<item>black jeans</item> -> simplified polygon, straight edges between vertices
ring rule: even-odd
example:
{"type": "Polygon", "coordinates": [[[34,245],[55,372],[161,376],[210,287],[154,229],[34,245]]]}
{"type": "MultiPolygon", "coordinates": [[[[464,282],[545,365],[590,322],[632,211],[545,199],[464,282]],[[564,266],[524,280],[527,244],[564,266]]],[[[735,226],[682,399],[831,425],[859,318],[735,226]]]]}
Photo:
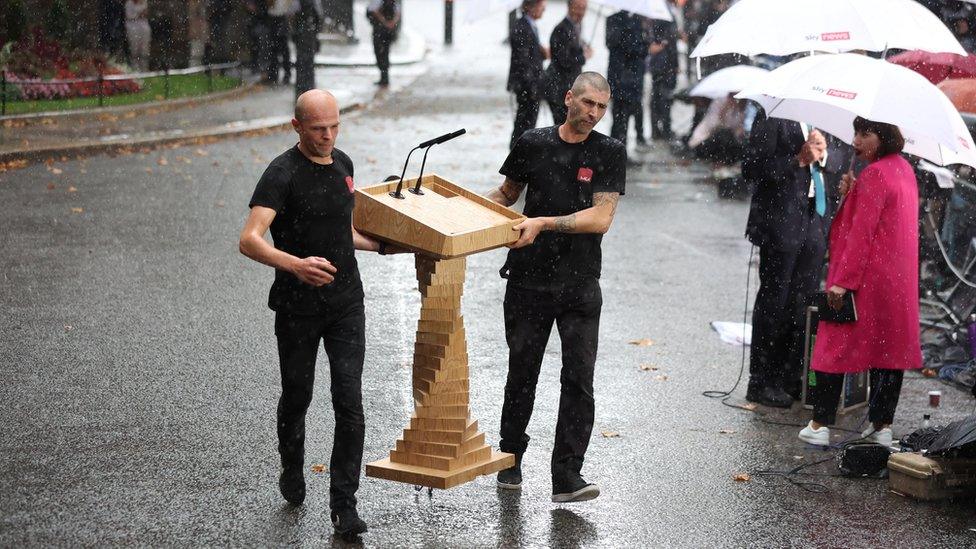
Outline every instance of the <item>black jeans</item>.
{"type": "Polygon", "coordinates": [[[551,467],[554,493],[566,487],[579,477],[594,422],[593,382],[602,298],[598,279],[590,278],[567,285],[557,286],[545,290],[529,289],[508,282],[504,304],[506,338],[509,348],[509,367],[501,419],[500,444],[501,451],[522,455],[531,439],[525,432],[533,410],[536,388],[546,346],[554,323],[557,327],[562,347],[561,391],[551,467]]]}
{"type": "Polygon", "coordinates": [[[554,125],[560,125],[565,122],[568,114],[568,107],[565,105],[564,98],[560,98],[557,100],[547,99],[547,103],[552,114],[554,125]]]}
{"type": "Polygon", "coordinates": [[[394,38],[393,33],[374,28],[372,35],[373,48],[377,67],[380,72],[380,82],[384,84],[388,83],[389,79],[390,55],[391,45],[394,38]]]}
{"type": "MultiPolygon", "coordinates": [[[[893,423],[895,411],[899,400],[904,371],[872,368],[870,372],[870,387],[869,420],[872,424],[882,424],[889,425],[893,423]]],[[[843,388],[844,374],[831,374],[820,372],[815,372],[816,385],[811,388],[811,398],[814,406],[813,421],[827,426],[835,423],[838,403],[843,388]]]]}
{"type": "Polygon", "coordinates": [[[275,331],[278,343],[282,388],[277,410],[277,431],[282,464],[300,466],[304,465],[305,416],[312,398],[318,342],[322,341],[329,361],[332,403],[335,416],[335,430],[330,466],[330,506],[333,510],[355,507],[363,451],[365,427],[361,389],[365,344],[365,317],[362,303],[358,302],[327,316],[303,316],[278,313],[275,320],[275,331]]]}
{"type": "Polygon", "coordinates": [[[670,75],[657,75],[652,72],[652,87],[649,107],[650,106],[652,130],[654,134],[663,137],[668,138],[672,137],[671,118],[671,110],[673,97],[673,93],[675,86],[674,81],[674,77],[670,75]]]}
{"type": "Polygon", "coordinates": [[[516,142],[525,131],[535,128],[537,122],[539,110],[539,100],[537,92],[523,90],[515,92],[517,104],[517,108],[513,131],[510,142],[510,149],[513,149],[516,142]]]}
{"type": "Polygon", "coordinates": [[[823,218],[811,210],[804,218],[795,221],[807,224],[805,241],[798,248],[787,250],[776,250],[765,246],[760,249],[759,288],[754,305],[752,343],[750,350],[750,385],[756,387],[795,388],[800,382],[805,324],[805,310],[811,295],[818,290],[826,251],[826,239],[822,228],[823,218]]]}
{"type": "Polygon", "coordinates": [[[317,29],[314,22],[299,19],[295,19],[293,39],[295,45],[296,55],[294,67],[295,71],[295,90],[296,98],[304,92],[315,88],[314,57],[318,49],[317,29]]]}

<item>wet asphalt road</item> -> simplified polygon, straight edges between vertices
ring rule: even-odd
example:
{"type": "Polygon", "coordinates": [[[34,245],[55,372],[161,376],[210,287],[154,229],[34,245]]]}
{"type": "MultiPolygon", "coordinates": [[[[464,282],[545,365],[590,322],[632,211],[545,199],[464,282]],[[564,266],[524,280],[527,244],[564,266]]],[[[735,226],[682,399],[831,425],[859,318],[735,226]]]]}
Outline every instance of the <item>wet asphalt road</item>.
{"type": "MultiPolygon", "coordinates": [[[[277,493],[274,419],[278,379],[271,313],[265,305],[272,272],[237,254],[237,237],[254,184],[268,161],[295,141],[291,134],[274,135],[56,164],[0,174],[4,237],[0,242],[0,367],[5,381],[0,389],[0,545],[341,546],[328,524],[327,473],[308,473],[309,497],[300,509],[287,506],[277,493]]],[[[551,339],[540,381],[522,494],[498,493],[490,476],[430,497],[406,485],[363,478],[359,510],[371,527],[363,544],[378,547],[745,547],[976,547],[976,505],[960,503],[918,503],[890,493],[884,481],[804,477],[829,487],[828,494],[808,493],[780,479],[755,477],[759,469],[783,470],[830,455],[806,448],[794,438],[799,427],[769,425],[756,414],[723,406],[699,395],[703,390],[731,388],[738,372],[741,349],[721,344],[708,321],[741,319],[749,248],[741,237],[747,203],[720,200],[703,167],[678,164],[662,148],[643,155],[645,166],[631,171],[613,228],[604,240],[603,317],[596,382],[597,420],[583,473],[604,491],[593,503],[557,506],[549,502],[548,468],[558,396],[559,341],[551,339]],[[752,481],[737,484],[732,476],[751,471],[752,481]],[[649,347],[627,344],[643,337],[654,341],[649,347]]],[[[357,162],[356,184],[366,185],[400,169],[403,154],[419,140],[465,126],[469,135],[433,150],[428,168],[480,193],[497,184],[512,121],[503,86],[508,51],[500,43],[502,29],[484,28],[486,47],[459,46],[429,62],[429,71],[399,95],[344,119],[340,145],[357,162]]],[[[368,343],[364,380],[367,461],[388,453],[412,409],[409,363],[419,304],[411,257],[359,255],[366,292],[368,343]]],[[[507,355],[502,324],[503,281],[496,275],[505,252],[493,251],[469,258],[464,307],[472,373],[472,412],[495,445],[507,355]]],[[[328,463],[332,424],[324,357],[309,418],[307,464],[328,463]]],[[[894,426],[897,435],[917,427],[932,380],[910,379],[894,426]]],[[[935,419],[960,417],[972,409],[972,399],[943,386],[945,397],[935,419]]],[[[765,419],[795,424],[806,421],[808,413],[761,410],[765,419]]],[[[810,470],[832,475],[829,463],[810,470]]],[[[861,415],[844,420],[853,429],[861,415]]]]}

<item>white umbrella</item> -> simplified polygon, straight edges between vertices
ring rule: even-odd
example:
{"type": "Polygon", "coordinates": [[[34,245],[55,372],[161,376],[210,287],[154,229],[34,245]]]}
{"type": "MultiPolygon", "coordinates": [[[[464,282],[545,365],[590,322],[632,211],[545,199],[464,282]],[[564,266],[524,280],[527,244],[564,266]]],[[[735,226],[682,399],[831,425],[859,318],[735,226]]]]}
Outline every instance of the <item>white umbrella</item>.
{"type": "Polygon", "coordinates": [[[705,77],[689,92],[690,96],[704,97],[712,99],[724,98],[727,94],[739,92],[748,87],[753,86],[768,74],[768,70],[758,67],[746,65],[738,65],[721,69],[705,77]]]}
{"type": "Polygon", "coordinates": [[[521,5],[522,0],[468,0],[464,3],[465,7],[465,15],[464,20],[469,23],[480,19],[492,13],[502,11],[510,11],[517,8],[521,5]]]}
{"type": "Polygon", "coordinates": [[[690,57],[700,57],[729,53],[737,53],[749,56],[761,54],[782,55],[811,51],[842,52],[855,50],[882,51],[891,48],[957,53],[965,56],[965,51],[944,23],[925,7],[912,0],[741,0],[729,8],[706,32],[690,57]]]}
{"type": "Polygon", "coordinates": [[[672,21],[673,17],[667,5],[667,0],[593,0],[593,2],[599,4],[624,10],[653,19],[672,21]]]}
{"type": "Polygon", "coordinates": [[[838,54],[806,57],[784,65],[768,73],[757,85],[744,90],[735,97],[755,100],[762,106],[768,116],[805,122],[832,134],[848,143],[852,143],[854,134],[852,123],[856,116],[899,126],[906,140],[905,152],[927,159],[940,165],[959,163],[976,167],[976,145],[957,110],[942,92],[921,75],[898,65],[856,54],[838,54]]]}

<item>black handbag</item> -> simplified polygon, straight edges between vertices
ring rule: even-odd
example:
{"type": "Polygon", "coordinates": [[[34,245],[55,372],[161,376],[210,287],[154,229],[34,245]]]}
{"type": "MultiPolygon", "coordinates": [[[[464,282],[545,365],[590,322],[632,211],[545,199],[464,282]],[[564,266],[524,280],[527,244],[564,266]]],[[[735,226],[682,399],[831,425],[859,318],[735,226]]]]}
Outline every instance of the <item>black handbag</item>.
{"type": "Polygon", "coordinates": [[[845,446],[838,457],[840,471],[843,476],[852,477],[865,477],[884,478],[887,474],[887,463],[892,451],[883,445],[872,443],[853,443],[845,446]]]}

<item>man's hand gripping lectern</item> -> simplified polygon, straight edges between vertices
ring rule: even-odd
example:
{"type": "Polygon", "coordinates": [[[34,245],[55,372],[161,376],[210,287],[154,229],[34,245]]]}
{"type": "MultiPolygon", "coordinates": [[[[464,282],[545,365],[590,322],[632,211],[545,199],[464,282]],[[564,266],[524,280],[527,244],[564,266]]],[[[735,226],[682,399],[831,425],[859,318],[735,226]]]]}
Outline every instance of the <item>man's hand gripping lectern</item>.
{"type": "MultiPolygon", "coordinates": [[[[461,302],[465,271],[465,256],[503,246],[516,241],[519,233],[511,228],[525,219],[522,215],[434,175],[422,176],[421,193],[405,192],[398,198],[390,195],[397,186],[397,181],[355,190],[354,225],[358,231],[416,252],[416,269],[422,304],[415,345],[413,368],[414,413],[388,458],[366,464],[367,476],[441,489],[450,488],[515,465],[514,455],[493,451],[469,411],[469,374],[461,302]]],[[[403,181],[405,189],[414,186],[417,179],[403,181]]]]}

